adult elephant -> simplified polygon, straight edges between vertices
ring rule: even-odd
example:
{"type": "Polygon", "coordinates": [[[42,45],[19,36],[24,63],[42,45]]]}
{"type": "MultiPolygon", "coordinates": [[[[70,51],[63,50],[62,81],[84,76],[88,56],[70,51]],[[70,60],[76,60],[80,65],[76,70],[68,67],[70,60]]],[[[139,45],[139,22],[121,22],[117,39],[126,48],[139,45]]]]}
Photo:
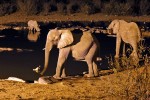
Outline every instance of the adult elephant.
{"type": "Polygon", "coordinates": [[[135,60],[138,60],[137,49],[138,42],[141,40],[141,34],[138,26],[135,22],[131,22],[129,23],[123,20],[113,20],[110,24],[107,29],[108,29],[108,33],[111,34],[113,33],[116,34],[116,51],[115,58],[118,58],[119,56],[121,41],[122,40],[126,43],[130,44],[133,48],[133,50],[131,54],[132,57],[135,57],[135,60]]]}
{"type": "Polygon", "coordinates": [[[27,24],[28,24],[28,27],[29,31],[35,31],[33,32],[38,31],[39,33],[40,30],[39,26],[37,22],[38,21],[33,20],[29,20],[27,24]]]}
{"type": "Polygon", "coordinates": [[[98,47],[98,42],[94,36],[88,31],[82,32],[81,30],[81,33],[74,34],[69,30],[65,29],[63,30],[53,29],[48,32],[45,48],[45,64],[43,69],[40,74],[43,75],[47,68],[48,67],[49,57],[50,52],[53,46],[53,45],[57,45],[57,47],[59,50],[59,55],[57,63],[56,72],[56,73],[53,77],[57,79],[61,79],[61,78],[66,76],[65,71],[65,70],[64,66],[62,66],[66,60],[70,52],[72,52],[72,57],[74,57],[76,61],[77,60],[83,60],[87,62],[88,68],[89,73],[84,76],[89,77],[95,77],[99,75],[97,66],[96,61],[97,56],[96,55],[98,47]],[[61,74],[62,72],[62,76],[61,74]]]}

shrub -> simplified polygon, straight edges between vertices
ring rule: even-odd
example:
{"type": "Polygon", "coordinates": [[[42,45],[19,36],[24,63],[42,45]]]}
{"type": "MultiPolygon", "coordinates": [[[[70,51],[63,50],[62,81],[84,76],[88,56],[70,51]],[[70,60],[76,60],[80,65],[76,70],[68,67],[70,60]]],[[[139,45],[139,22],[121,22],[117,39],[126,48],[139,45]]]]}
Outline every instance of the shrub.
{"type": "Polygon", "coordinates": [[[132,69],[136,67],[140,67],[138,66],[142,65],[146,66],[144,65],[149,65],[150,61],[150,47],[145,45],[145,41],[143,40],[144,41],[140,41],[140,43],[138,45],[138,50],[139,64],[136,63],[136,65],[134,64],[135,60],[135,59],[129,56],[132,52],[133,50],[133,49],[129,44],[129,48],[126,49],[126,56],[121,57],[118,59],[113,59],[112,56],[108,57],[107,57],[110,70],[111,69],[115,69],[113,70],[119,71],[128,69],[132,69]]]}
{"type": "Polygon", "coordinates": [[[42,8],[41,9],[42,6],[40,2],[40,0],[27,0],[26,3],[27,16],[28,15],[33,15],[37,14],[41,12],[42,8]]]}
{"type": "Polygon", "coordinates": [[[92,14],[96,13],[96,8],[93,2],[94,1],[88,0],[84,0],[83,2],[82,0],[81,7],[81,12],[88,14],[92,14]]]}
{"type": "Polygon", "coordinates": [[[16,11],[17,9],[16,5],[9,3],[4,3],[0,4],[0,16],[7,15],[5,14],[10,14],[16,11]]]}
{"type": "Polygon", "coordinates": [[[26,2],[25,1],[27,0],[16,0],[16,5],[17,3],[18,8],[21,12],[25,12],[26,10],[26,2]]]}
{"type": "Polygon", "coordinates": [[[101,11],[102,5],[102,1],[100,0],[93,0],[94,5],[96,13],[101,11]]]}
{"type": "Polygon", "coordinates": [[[48,2],[44,2],[43,5],[42,12],[44,15],[48,15],[50,11],[50,3],[48,2]]]}
{"type": "Polygon", "coordinates": [[[28,15],[34,15],[40,13],[42,9],[42,4],[40,0],[16,0],[16,4],[17,4],[19,10],[20,10],[24,13],[28,15]]]}
{"type": "Polygon", "coordinates": [[[71,14],[74,13],[79,12],[80,11],[80,7],[76,1],[72,2],[70,2],[67,6],[67,13],[71,14]]]}
{"type": "Polygon", "coordinates": [[[132,5],[133,7],[133,2],[129,1],[131,2],[115,2],[112,0],[110,2],[106,2],[103,4],[102,13],[104,13],[110,15],[127,15],[134,14],[133,11],[134,11],[132,5]]]}
{"type": "Polygon", "coordinates": [[[141,15],[149,15],[150,13],[150,1],[146,0],[141,0],[140,3],[140,11],[141,15]]]}
{"type": "Polygon", "coordinates": [[[67,13],[67,9],[66,4],[62,3],[57,3],[57,9],[59,13],[66,14],[67,13]]]}
{"type": "Polygon", "coordinates": [[[81,7],[81,11],[86,14],[94,14],[95,13],[95,9],[93,5],[90,5],[86,4],[81,7]]]}

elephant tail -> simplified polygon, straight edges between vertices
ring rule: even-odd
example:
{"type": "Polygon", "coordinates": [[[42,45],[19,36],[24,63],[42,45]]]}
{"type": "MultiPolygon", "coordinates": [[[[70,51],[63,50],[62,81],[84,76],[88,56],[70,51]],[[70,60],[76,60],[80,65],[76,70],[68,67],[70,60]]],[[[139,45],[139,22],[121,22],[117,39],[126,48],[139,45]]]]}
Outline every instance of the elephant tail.
{"type": "Polygon", "coordinates": [[[138,26],[135,22],[130,22],[130,24],[133,29],[135,33],[136,35],[137,33],[137,42],[141,41],[142,37],[141,31],[140,30],[138,26]]]}
{"type": "Polygon", "coordinates": [[[137,31],[138,29],[138,40],[139,42],[142,38],[142,35],[140,29],[138,27],[137,31]]]}
{"type": "Polygon", "coordinates": [[[140,30],[137,24],[135,23],[136,28],[138,37],[137,41],[139,42],[142,38],[142,35],[140,30]]]}
{"type": "Polygon", "coordinates": [[[96,37],[93,37],[96,39],[94,39],[97,45],[97,50],[96,54],[97,52],[96,57],[96,61],[98,62],[102,61],[102,58],[100,56],[100,44],[98,40],[97,41],[96,37]]]}

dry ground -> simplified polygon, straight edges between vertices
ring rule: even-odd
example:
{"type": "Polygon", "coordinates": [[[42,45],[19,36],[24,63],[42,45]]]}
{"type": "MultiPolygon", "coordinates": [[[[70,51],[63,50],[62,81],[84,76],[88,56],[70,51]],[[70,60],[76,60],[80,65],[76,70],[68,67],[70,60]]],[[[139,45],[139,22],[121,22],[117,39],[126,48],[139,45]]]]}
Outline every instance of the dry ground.
{"type": "MultiPolygon", "coordinates": [[[[136,98],[143,98],[140,100],[145,100],[144,96],[149,94],[150,87],[149,82],[150,84],[150,79],[148,79],[148,76],[146,76],[145,71],[143,66],[142,68],[141,68],[137,70],[136,69],[132,70],[128,70],[121,72],[116,73],[95,78],[88,79],[86,78],[80,78],[65,80],[56,83],[44,85],[45,84],[29,83],[24,83],[12,81],[0,80],[0,100],[8,99],[15,100],[22,99],[26,99],[35,100],[33,99],[40,100],[60,100],[58,99],[69,100],[96,100],[132,100],[136,98]],[[142,82],[148,84],[146,85],[142,85],[144,84],[138,82],[142,82]],[[148,81],[146,80],[146,77],[147,77],[148,81]]],[[[147,75],[150,74],[150,69],[148,66],[148,73],[147,75]]],[[[149,96],[145,98],[149,98],[148,100],[150,99],[150,95],[149,96]]]]}
{"type": "MultiPolygon", "coordinates": [[[[52,100],[57,99],[57,100],[61,99],[66,100],[66,99],[71,100],[73,99],[78,100],[82,99],[87,100],[101,100],[99,99],[106,100],[131,100],[139,98],[141,98],[141,100],[144,100],[144,98],[149,98],[148,100],[150,99],[150,79],[148,78],[150,73],[150,66],[147,66],[148,70],[144,70],[145,66],[137,70],[136,69],[132,70],[128,70],[121,72],[113,74],[102,76],[95,78],[90,79],[82,78],[67,80],[65,80],[52,84],[45,85],[43,84],[23,83],[17,82],[12,81],[0,80],[0,100],[10,99],[11,100],[28,99],[33,100],[31,99],[42,100],[52,100]],[[149,95],[149,97],[145,96],[149,95]]],[[[106,21],[114,19],[123,19],[133,21],[150,21],[150,17],[148,16],[141,17],[119,16],[110,16],[98,14],[91,15],[77,14],[66,16],[67,15],[62,15],[52,14],[48,16],[23,16],[23,14],[17,13],[11,15],[0,17],[0,24],[5,24],[11,22],[26,22],[31,19],[34,19],[38,21],[60,21],[77,20],[81,21],[85,20],[102,21],[106,21]]]]}

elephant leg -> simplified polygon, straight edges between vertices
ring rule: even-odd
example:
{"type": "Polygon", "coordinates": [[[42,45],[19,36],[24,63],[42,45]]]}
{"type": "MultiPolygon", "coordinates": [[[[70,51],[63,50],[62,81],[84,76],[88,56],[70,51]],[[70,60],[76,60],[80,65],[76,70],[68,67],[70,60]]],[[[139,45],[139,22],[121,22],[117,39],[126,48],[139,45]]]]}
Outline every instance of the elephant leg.
{"type": "Polygon", "coordinates": [[[132,48],[133,46],[133,50],[131,54],[132,57],[135,57],[135,60],[138,60],[137,49],[137,44],[138,43],[134,42],[132,43],[131,44],[132,48]]]}
{"type": "Polygon", "coordinates": [[[120,35],[119,37],[117,33],[116,46],[116,51],[115,58],[119,58],[120,47],[121,43],[121,38],[120,35]]]}
{"type": "Polygon", "coordinates": [[[34,34],[36,31],[36,29],[34,27],[33,30],[34,34]]]}
{"type": "Polygon", "coordinates": [[[99,76],[98,67],[97,69],[97,65],[93,60],[93,67],[94,75],[95,77],[99,76]]]}
{"type": "MultiPolygon", "coordinates": [[[[56,72],[56,73],[53,77],[57,79],[62,79],[60,73],[61,75],[62,67],[69,54],[70,50],[69,46],[68,48],[65,48],[59,49],[59,55],[57,63],[56,72]]],[[[64,69],[64,71],[65,71],[65,70],[64,69]]]]}
{"type": "Polygon", "coordinates": [[[31,31],[35,30],[33,29],[35,28],[31,27],[31,31]]]}
{"type": "Polygon", "coordinates": [[[123,57],[127,56],[126,55],[125,50],[125,43],[123,43],[123,57]]]}
{"type": "Polygon", "coordinates": [[[88,72],[89,70],[88,74],[85,74],[85,77],[94,77],[94,73],[93,68],[92,61],[87,61],[88,67],[88,72]]]}
{"type": "Polygon", "coordinates": [[[66,78],[65,67],[63,67],[62,72],[61,78],[66,78]]]}
{"type": "Polygon", "coordinates": [[[29,28],[29,32],[30,31],[33,29],[31,27],[27,27],[29,28]]]}
{"type": "Polygon", "coordinates": [[[92,46],[89,51],[88,54],[86,55],[85,60],[86,60],[88,67],[88,71],[90,72],[88,74],[86,74],[87,77],[94,77],[94,72],[97,77],[97,71],[98,69],[97,69],[97,66],[95,66],[96,65],[95,63],[93,64],[93,57],[94,57],[95,53],[96,52],[97,46],[95,43],[92,46]],[[93,66],[94,65],[94,66],[93,66]]]}

